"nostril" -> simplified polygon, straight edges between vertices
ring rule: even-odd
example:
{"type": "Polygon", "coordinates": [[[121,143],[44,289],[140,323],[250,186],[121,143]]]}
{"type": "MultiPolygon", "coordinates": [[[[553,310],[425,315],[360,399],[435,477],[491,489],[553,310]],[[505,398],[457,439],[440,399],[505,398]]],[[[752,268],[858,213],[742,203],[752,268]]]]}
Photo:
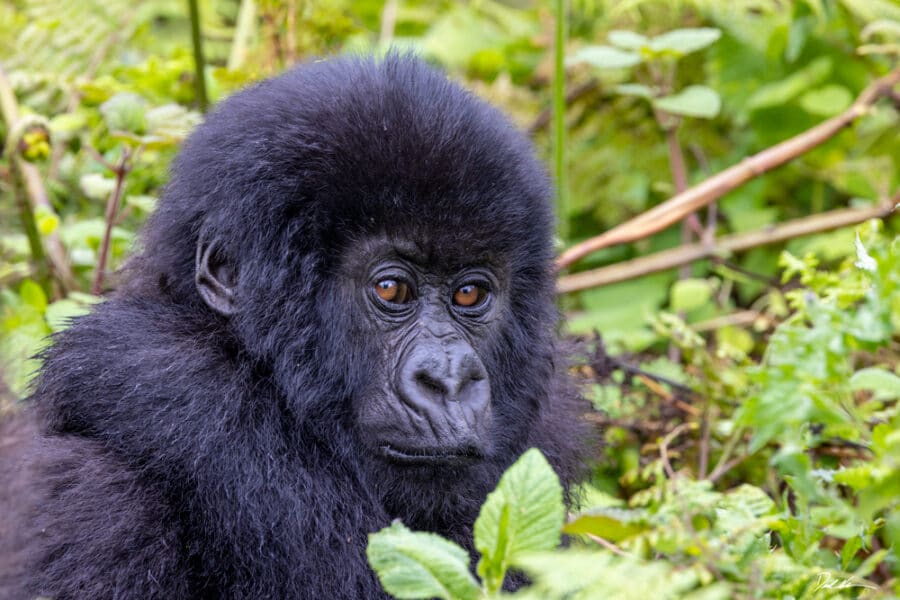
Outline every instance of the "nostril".
{"type": "Polygon", "coordinates": [[[424,392],[429,395],[440,397],[443,397],[448,391],[446,385],[441,381],[427,372],[427,371],[422,370],[415,373],[414,378],[416,385],[424,392]]]}

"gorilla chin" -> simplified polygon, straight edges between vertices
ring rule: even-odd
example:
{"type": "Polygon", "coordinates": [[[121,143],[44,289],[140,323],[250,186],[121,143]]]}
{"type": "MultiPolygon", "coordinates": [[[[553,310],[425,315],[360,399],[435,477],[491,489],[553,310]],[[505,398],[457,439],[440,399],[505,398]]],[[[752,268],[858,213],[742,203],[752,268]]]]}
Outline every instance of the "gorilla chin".
{"type": "Polygon", "coordinates": [[[557,341],[551,187],[530,143],[504,116],[417,58],[392,53],[382,59],[344,57],[306,64],[227,98],[192,132],[172,166],[171,178],[116,291],[51,341],[26,409],[0,423],[0,598],[141,599],[387,598],[365,558],[367,536],[400,518],[413,529],[437,532],[472,550],[472,528],[481,505],[506,468],[529,447],[541,448],[567,487],[579,477],[584,436],[581,400],[566,373],[564,353],[557,341]]]}

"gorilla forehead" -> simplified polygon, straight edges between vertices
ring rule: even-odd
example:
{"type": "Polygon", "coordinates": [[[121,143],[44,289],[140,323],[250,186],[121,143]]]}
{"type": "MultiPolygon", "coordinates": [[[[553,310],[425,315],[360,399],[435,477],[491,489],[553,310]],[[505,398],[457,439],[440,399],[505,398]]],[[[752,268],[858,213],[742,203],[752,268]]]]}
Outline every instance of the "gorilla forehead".
{"type": "MultiPolygon", "coordinates": [[[[384,59],[342,58],[305,65],[230,97],[195,131],[175,165],[167,209],[186,213],[181,221],[209,221],[222,228],[242,228],[247,223],[267,223],[260,231],[244,231],[223,237],[253,243],[255,234],[271,238],[273,232],[296,220],[293,230],[310,248],[337,245],[360,233],[368,232],[407,237],[433,246],[477,252],[479,243],[515,253],[520,240],[549,242],[552,224],[548,181],[527,140],[502,115],[417,59],[391,54],[384,59]]],[[[520,248],[546,258],[549,248],[520,248]]]]}

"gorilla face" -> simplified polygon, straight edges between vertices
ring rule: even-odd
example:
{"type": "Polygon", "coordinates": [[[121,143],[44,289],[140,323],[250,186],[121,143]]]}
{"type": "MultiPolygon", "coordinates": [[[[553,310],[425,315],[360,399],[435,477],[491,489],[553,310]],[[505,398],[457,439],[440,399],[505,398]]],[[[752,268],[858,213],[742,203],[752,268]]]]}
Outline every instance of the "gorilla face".
{"type": "Polygon", "coordinates": [[[428,465],[465,464],[484,458],[492,416],[490,375],[482,357],[485,340],[505,301],[500,275],[490,264],[476,263],[445,270],[435,268],[428,255],[414,245],[380,239],[346,253],[352,258],[346,268],[355,308],[362,316],[365,335],[381,340],[377,371],[356,403],[358,425],[367,448],[391,462],[402,465],[428,465]]]}
{"type": "MultiPolygon", "coordinates": [[[[415,466],[464,466],[482,460],[489,449],[490,427],[492,419],[491,378],[481,354],[506,301],[503,270],[485,260],[440,269],[448,261],[436,261],[416,243],[379,236],[345,249],[340,280],[350,304],[343,312],[358,315],[352,337],[376,342],[368,344],[376,356],[370,362],[366,382],[353,401],[357,429],[368,451],[392,464],[415,466]]],[[[217,242],[199,244],[196,260],[196,286],[207,305],[227,317],[237,310],[238,285],[237,268],[219,255],[217,242]]]]}

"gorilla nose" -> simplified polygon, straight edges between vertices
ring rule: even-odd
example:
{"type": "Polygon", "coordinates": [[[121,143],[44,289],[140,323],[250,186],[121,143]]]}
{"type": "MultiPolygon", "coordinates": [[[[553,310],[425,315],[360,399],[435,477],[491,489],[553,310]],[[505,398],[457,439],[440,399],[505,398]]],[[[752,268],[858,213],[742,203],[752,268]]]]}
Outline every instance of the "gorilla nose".
{"type": "Polygon", "coordinates": [[[400,390],[405,399],[420,408],[433,407],[442,407],[447,410],[453,402],[472,408],[486,406],[489,400],[489,387],[485,368],[480,360],[467,344],[457,344],[448,348],[438,347],[427,348],[411,357],[401,375],[400,390]]]}

